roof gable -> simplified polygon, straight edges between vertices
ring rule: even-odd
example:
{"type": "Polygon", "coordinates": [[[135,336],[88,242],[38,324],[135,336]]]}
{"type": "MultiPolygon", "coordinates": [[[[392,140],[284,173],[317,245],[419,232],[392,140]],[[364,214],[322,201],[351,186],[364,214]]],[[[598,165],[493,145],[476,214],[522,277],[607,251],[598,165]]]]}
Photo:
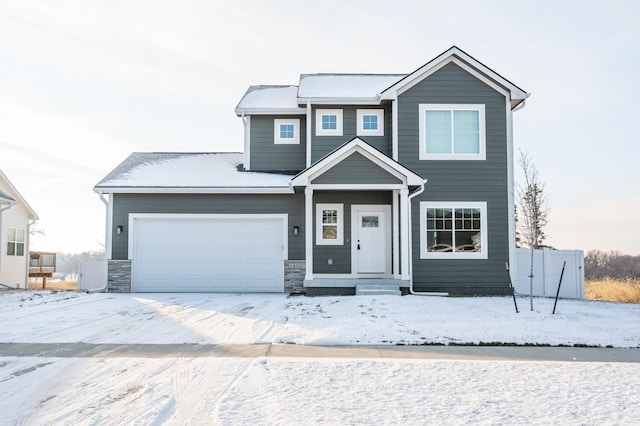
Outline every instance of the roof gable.
{"type": "Polygon", "coordinates": [[[33,209],[22,196],[9,180],[4,173],[0,169],[0,201],[6,200],[8,204],[18,203],[26,210],[31,220],[38,220],[39,218],[37,214],[33,209]]]}
{"type": "Polygon", "coordinates": [[[321,174],[311,179],[312,184],[402,184],[402,179],[386,170],[379,165],[356,150],[341,161],[325,171],[321,174]]]}
{"type": "MultiPolygon", "coordinates": [[[[413,186],[418,186],[424,184],[425,180],[421,177],[376,149],[361,139],[356,137],[335,150],[311,166],[294,177],[291,182],[291,186],[306,186],[310,184],[316,184],[315,180],[344,161],[349,159],[355,153],[359,154],[371,163],[387,172],[390,176],[399,179],[398,184],[413,186]]],[[[373,185],[382,183],[369,183],[373,185]]]]}
{"type": "Polygon", "coordinates": [[[381,94],[381,99],[393,99],[406,91],[449,63],[453,62],[490,86],[496,90],[509,96],[511,103],[511,108],[514,108],[524,101],[529,95],[528,93],[457,47],[454,46],[436,57],[402,79],[385,89],[381,94]]]}

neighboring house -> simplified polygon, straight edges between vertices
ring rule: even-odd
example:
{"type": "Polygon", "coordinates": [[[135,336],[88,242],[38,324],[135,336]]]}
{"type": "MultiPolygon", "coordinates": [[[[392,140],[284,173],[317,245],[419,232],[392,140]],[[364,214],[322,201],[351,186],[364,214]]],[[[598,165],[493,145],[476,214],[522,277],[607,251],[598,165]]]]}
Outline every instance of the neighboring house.
{"type": "Polygon", "coordinates": [[[29,250],[29,228],[39,217],[8,179],[0,169],[0,284],[16,288],[27,288],[29,250]]]}
{"type": "Polygon", "coordinates": [[[489,295],[509,293],[509,281],[504,262],[515,262],[512,113],[523,105],[528,93],[454,46],[410,74],[302,74],[298,86],[251,86],[234,110],[244,123],[244,153],[134,153],[94,187],[107,207],[108,290],[143,292],[170,291],[223,291],[276,292],[303,290],[308,294],[354,294],[362,284],[383,284],[407,292],[489,295]]]}

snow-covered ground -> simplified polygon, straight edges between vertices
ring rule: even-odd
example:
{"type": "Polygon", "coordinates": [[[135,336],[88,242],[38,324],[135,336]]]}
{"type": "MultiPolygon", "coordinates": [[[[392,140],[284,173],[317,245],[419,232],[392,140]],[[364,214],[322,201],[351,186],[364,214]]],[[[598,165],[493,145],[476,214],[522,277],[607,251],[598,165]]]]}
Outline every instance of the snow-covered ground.
{"type": "Polygon", "coordinates": [[[0,342],[27,342],[50,343],[82,342],[93,343],[205,343],[212,344],[291,343],[313,345],[376,344],[438,344],[491,342],[525,344],[578,345],[625,347],[640,347],[640,305],[591,301],[559,300],[555,315],[551,315],[554,299],[534,298],[534,311],[529,310],[528,299],[519,298],[520,313],[515,313],[512,299],[507,297],[479,298],[461,298],[376,296],[326,297],[310,298],[268,294],[89,294],[70,292],[0,292],[0,342]]]}
{"type": "MultiPolygon", "coordinates": [[[[640,424],[640,363],[597,363],[378,359],[242,358],[146,358],[133,356],[84,358],[0,357],[0,425],[27,424],[403,424],[640,424]]],[[[365,344],[499,342],[640,347],[640,305],[560,300],[555,315],[551,315],[554,300],[536,299],[531,313],[525,300],[519,299],[521,313],[516,315],[510,298],[361,297],[290,298],[280,295],[195,295],[173,294],[134,295],[31,292],[0,292],[0,342],[179,343],[248,343],[259,342],[321,344],[365,344]]]]}

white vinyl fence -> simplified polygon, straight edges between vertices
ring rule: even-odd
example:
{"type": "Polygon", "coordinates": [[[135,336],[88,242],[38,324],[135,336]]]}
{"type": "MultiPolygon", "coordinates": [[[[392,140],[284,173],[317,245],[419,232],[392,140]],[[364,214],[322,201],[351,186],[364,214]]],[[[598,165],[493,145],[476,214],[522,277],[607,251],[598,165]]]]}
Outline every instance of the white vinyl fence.
{"type": "Polygon", "coordinates": [[[98,261],[80,261],[78,267],[78,289],[83,290],[93,290],[105,287],[107,282],[107,262],[103,259],[98,261]]]}
{"type": "MultiPolygon", "coordinates": [[[[567,261],[562,280],[559,297],[573,299],[584,299],[584,253],[580,250],[558,250],[543,249],[534,251],[533,296],[550,297],[555,297],[562,270],[563,261],[567,261]]],[[[516,264],[514,282],[516,294],[526,295],[530,294],[530,280],[531,250],[518,248],[516,252],[516,264]]]]}

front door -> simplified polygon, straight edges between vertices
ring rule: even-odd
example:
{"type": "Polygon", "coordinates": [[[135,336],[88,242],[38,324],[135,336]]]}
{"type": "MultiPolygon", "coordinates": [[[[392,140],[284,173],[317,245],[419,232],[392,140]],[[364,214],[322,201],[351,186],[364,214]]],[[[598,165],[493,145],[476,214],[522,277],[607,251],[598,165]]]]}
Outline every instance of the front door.
{"type": "Polygon", "coordinates": [[[391,258],[390,241],[390,206],[380,205],[354,205],[352,208],[352,231],[353,237],[352,248],[354,273],[361,274],[385,275],[390,273],[391,258]]]}

